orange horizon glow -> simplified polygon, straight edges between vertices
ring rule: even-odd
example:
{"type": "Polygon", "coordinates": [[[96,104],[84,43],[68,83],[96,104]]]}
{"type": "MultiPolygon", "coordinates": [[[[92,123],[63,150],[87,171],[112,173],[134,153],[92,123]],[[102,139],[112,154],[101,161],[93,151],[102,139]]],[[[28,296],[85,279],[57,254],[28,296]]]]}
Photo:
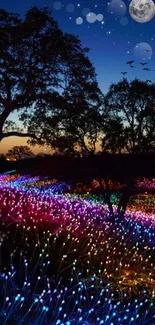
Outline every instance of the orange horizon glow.
{"type": "MultiPolygon", "coordinates": [[[[48,149],[47,146],[42,146],[42,147],[38,145],[34,146],[34,147],[29,145],[27,142],[29,138],[28,137],[24,138],[18,137],[7,137],[9,138],[4,138],[0,143],[0,154],[7,154],[8,150],[12,149],[13,146],[28,146],[34,154],[39,154],[37,153],[45,152],[45,148],[47,148],[46,154],[47,153],[52,153],[48,146],[48,149]]],[[[101,149],[100,143],[98,141],[96,150],[98,151],[102,150],[101,149]]]]}
{"type": "Polygon", "coordinates": [[[0,143],[0,154],[5,154],[9,151],[8,150],[12,149],[13,146],[26,146],[30,147],[31,151],[35,154],[37,154],[44,151],[45,147],[41,147],[37,145],[34,147],[30,146],[27,142],[29,138],[12,137],[8,137],[10,138],[4,138],[0,143]]]}

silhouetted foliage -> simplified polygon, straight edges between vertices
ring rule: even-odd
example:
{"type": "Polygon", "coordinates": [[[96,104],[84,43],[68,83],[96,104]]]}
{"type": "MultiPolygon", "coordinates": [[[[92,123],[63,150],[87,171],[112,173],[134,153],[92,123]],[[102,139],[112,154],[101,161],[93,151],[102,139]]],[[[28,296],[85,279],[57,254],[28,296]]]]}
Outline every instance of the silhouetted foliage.
{"type": "Polygon", "coordinates": [[[129,83],[125,78],[121,81],[111,85],[109,90],[104,99],[103,117],[104,123],[104,137],[102,141],[103,150],[108,150],[114,153],[121,152],[137,153],[153,151],[155,147],[155,84],[151,84],[135,79],[129,83]]]}
{"type": "Polygon", "coordinates": [[[39,9],[34,7],[27,12],[23,21],[17,14],[8,13],[4,10],[0,10],[0,141],[5,137],[14,136],[31,137],[31,144],[48,144],[61,153],[74,152],[76,148],[87,151],[95,151],[95,146],[98,136],[98,129],[99,109],[101,101],[101,93],[98,87],[96,79],[95,71],[87,55],[88,49],[82,48],[80,40],[76,37],[72,35],[63,33],[59,28],[55,20],[52,18],[50,10],[47,8],[39,9]],[[10,114],[16,110],[19,111],[21,121],[28,132],[23,133],[21,129],[12,122],[7,120],[10,114]]]}
{"type": "MultiPolygon", "coordinates": [[[[55,79],[55,75],[57,74],[55,62],[57,59],[60,48],[61,32],[47,9],[41,9],[33,8],[28,11],[23,22],[20,18],[19,15],[6,12],[5,10],[0,10],[0,140],[13,135],[18,136],[33,136],[33,134],[23,134],[19,128],[14,125],[12,121],[6,121],[10,114],[16,110],[26,109],[35,105],[41,99],[50,95],[49,91],[55,79]],[[49,77],[52,72],[52,79],[49,77]]],[[[51,94],[51,96],[56,97],[55,93],[51,94]]]]}
{"type": "MultiPolygon", "coordinates": [[[[4,10],[0,10],[0,114],[0,139],[13,135],[22,136],[31,136],[35,137],[36,133],[39,137],[38,142],[42,143],[45,138],[48,142],[47,135],[50,126],[50,145],[54,139],[53,130],[55,130],[56,136],[61,136],[62,131],[59,124],[63,119],[69,119],[69,113],[75,119],[79,114],[79,107],[82,101],[82,107],[86,101],[98,103],[98,90],[94,69],[87,56],[88,49],[82,49],[80,41],[74,36],[62,32],[53,18],[50,11],[46,8],[40,9],[34,7],[26,13],[25,20],[21,20],[19,16],[15,14],[9,13],[4,10]],[[10,114],[16,110],[20,110],[25,109],[20,118],[28,128],[28,134],[22,134],[20,129],[14,126],[11,121],[6,121],[10,114]],[[38,124],[36,130],[34,120],[36,118],[38,124]],[[66,114],[66,108],[70,107],[70,112],[66,114]],[[30,116],[26,111],[31,107],[30,116]],[[42,124],[47,122],[46,128],[42,124]]],[[[67,124],[65,132],[70,134],[69,126],[67,124]]],[[[83,134],[87,133],[83,130],[83,134]]]]}
{"type": "Polygon", "coordinates": [[[25,18],[21,19],[19,15],[0,10],[0,141],[6,137],[14,136],[29,137],[29,143],[33,145],[37,144],[41,145],[45,144],[55,150],[55,154],[71,156],[88,155],[96,153],[96,144],[101,138],[103,151],[113,153],[146,153],[154,150],[155,146],[155,84],[140,81],[136,79],[130,82],[124,79],[117,83],[111,85],[108,93],[104,96],[99,89],[94,68],[88,57],[88,49],[82,47],[80,40],[76,36],[62,32],[53,18],[48,8],[39,9],[35,6],[26,13],[25,18]],[[23,127],[16,126],[14,122],[7,119],[15,111],[19,112],[19,119],[23,127]]]}
{"type": "MultiPolygon", "coordinates": [[[[56,150],[59,154],[74,154],[79,151],[83,153],[95,152],[96,148],[96,143],[98,139],[99,129],[101,118],[99,110],[102,102],[102,95],[98,87],[96,79],[95,71],[87,55],[88,49],[83,49],[80,40],[73,35],[65,34],[64,37],[64,47],[66,51],[62,53],[59,59],[59,79],[58,86],[62,95],[57,93],[57,101],[54,101],[52,97],[39,101],[35,110],[35,115],[29,117],[28,124],[29,131],[33,130],[42,141],[42,143],[49,145],[56,150]]],[[[39,142],[32,138],[31,145],[39,142]]]]}
{"type": "Polygon", "coordinates": [[[28,146],[14,146],[13,148],[8,151],[7,156],[14,157],[18,160],[25,158],[32,157],[34,157],[34,155],[28,146]]]}

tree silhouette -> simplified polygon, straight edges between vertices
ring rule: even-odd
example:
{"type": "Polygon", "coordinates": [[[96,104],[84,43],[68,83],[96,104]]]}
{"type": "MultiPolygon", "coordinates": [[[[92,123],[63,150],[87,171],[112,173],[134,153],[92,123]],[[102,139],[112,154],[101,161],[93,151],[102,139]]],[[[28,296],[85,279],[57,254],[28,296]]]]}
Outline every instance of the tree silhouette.
{"type": "MultiPolygon", "coordinates": [[[[9,13],[4,10],[0,10],[0,141],[6,137],[13,136],[30,137],[33,144],[49,144],[59,150],[59,144],[63,138],[63,144],[69,143],[69,148],[81,147],[86,150],[86,137],[90,135],[90,150],[95,147],[95,143],[98,131],[96,125],[88,129],[92,120],[92,115],[99,109],[101,92],[98,87],[96,79],[95,71],[87,55],[88,49],[82,48],[80,40],[76,37],[72,35],[63,33],[59,28],[55,20],[52,18],[50,10],[47,8],[39,9],[34,7],[27,12],[23,21],[17,14],[9,13]],[[19,114],[19,120],[22,122],[26,132],[8,120],[10,114],[16,110],[19,114]],[[86,118],[86,116],[90,107],[92,111],[86,118]]],[[[60,144],[60,150],[62,150],[62,143],[60,144]]]]}
{"type": "Polygon", "coordinates": [[[34,155],[28,146],[14,146],[13,148],[8,151],[7,156],[13,156],[18,160],[25,158],[31,157],[35,156],[34,155]]]}
{"type": "Polygon", "coordinates": [[[104,99],[102,115],[104,121],[104,125],[103,129],[104,135],[102,142],[103,150],[109,150],[115,153],[124,151],[135,154],[135,153],[148,152],[154,150],[155,146],[155,84],[151,84],[135,79],[129,83],[125,78],[116,84],[112,84],[104,99]]]}
{"type": "MultiPolygon", "coordinates": [[[[57,101],[59,101],[59,95],[56,89],[59,85],[61,65],[62,63],[60,59],[63,51],[65,52],[64,41],[65,37],[58,27],[57,24],[51,16],[51,12],[46,8],[40,9],[34,7],[30,10],[27,13],[24,20],[20,19],[19,15],[6,12],[5,10],[0,10],[0,141],[5,137],[14,136],[19,136],[23,137],[28,136],[36,136],[31,131],[24,133],[17,127],[12,127],[12,122],[7,120],[10,114],[16,110],[19,112],[31,108],[31,114],[33,114],[33,109],[41,100],[50,99],[57,108],[57,101]]],[[[24,122],[23,114],[20,119],[24,122]]]]}
{"type": "MultiPolygon", "coordinates": [[[[78,151],[85,153],[94,152],[96,143],[98,138],[99,126],[101,118],[99,112],[102,100],[102,94],[98,87],[96,79],[95,71],[87,55],[88,49],[82,49],[80,40],[74,36],[65,34],[65,46],[67,50],[60,59],[63,64],[60,71],[61,79],[59,82],[59,87],[61,90],[61,97],[59,96],[57,107],[53,105],[52,100],[41,100],[36,107],[35,116],[27,116],[28,129],[36,133],[38,138],[40,138],[44,144],[49,145],[54,148],[60,153],[74,153],[78,151]]],[[[39,142],[35,139],[31,139],[31,145],[39,142]]]]}
{"type": "Polygon", "coordinates": [[[102,140],[102,148],[106,151],[110,152],[114,154],[119,153],[121,153],[122,149],[125,145],[126,143],[126,139],[125,137],[123,124],[120,118],[116,117],[117,118],[108,118],[104,120],[104,137],[102,140]]]}

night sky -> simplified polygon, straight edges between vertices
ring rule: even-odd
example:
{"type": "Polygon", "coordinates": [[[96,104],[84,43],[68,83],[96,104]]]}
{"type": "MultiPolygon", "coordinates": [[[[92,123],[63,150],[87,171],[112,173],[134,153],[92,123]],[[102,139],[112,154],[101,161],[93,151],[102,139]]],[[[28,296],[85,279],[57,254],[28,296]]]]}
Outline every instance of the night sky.
{"type": "Polygon", "coordinates": [[[81,40],[84,47],[90,48],[89,56],[96,69],[97,77],[100,88],[105,93],[108,89],[111,82],[118,82],[123,76],[120,72],[127,72],[126,76],[130,81],[136,77],[144,81],[148,79],[155,82],[155,62],[154,58],[155,46],[155,17],[150,21],[146,23],[138,23],[129,15],[129,5],[131,1],[111,0],[113,1],[101,0],[79,0],[79,2],[70,0],[70,1],[65,0],[57,1],[29,0],[25,1],[17,0],[1,0],[0,7],[8,11],[20,13],[23,18],[26,11],[33,6],[43,7],[44,6],[48,6],[52,9],[54,18],[57,20],[61,29],[66,32],[78,35],[81,40]],[[133,68],[126,64],[126,62],[134,59],[133,68]],[[142,66],[140,62],[147,62],[147,66],[142,66]],[[147,67],[151,70],[149,71],[142,70],[147,67]]]}

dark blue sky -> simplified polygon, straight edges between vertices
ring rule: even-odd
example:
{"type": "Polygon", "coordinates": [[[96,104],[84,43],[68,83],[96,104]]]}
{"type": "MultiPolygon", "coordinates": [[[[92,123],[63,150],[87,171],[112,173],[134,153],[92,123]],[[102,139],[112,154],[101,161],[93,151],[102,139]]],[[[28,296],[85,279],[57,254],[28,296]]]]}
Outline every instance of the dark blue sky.
{"type": "MultiPolygon", "coordinates": [[[[129,5],[131,1],[125,0],[124,1],[116,0],[109,1],[109,6],[107,0],[63,0],[59,1],[43,0],[29,0],[25,1],[17,0],[1,0],[0,4],[1,8],[14,12],[20,13],[23,16],[28,9],[32,6],[49,6],[53,11],[53,15],[58,22],[63,31],[79,35],[83,45],[90,48],[90,52],[89,56],[95,67],[97,72],[99,85],[103,92],[107,91],[109,86],[112,81],[118,81],[122,76],[121,72],[128,72],[126,76],[130,80],[136,77],[144,80],[149,79],[153,81],[155,80],[155,64],[154,60],[155,42],[155,17],[149,22],[141,24],[133,20],[129,14],[129,5]],[[85,16],[87,12],[84,8],[89,8],[91,13],[104,15],[102,21],[95,21],[93,24],[87,21],[88,16],[85,16]],[[138,46],[137,51],[139,50],[139,55],[135,55],[134,48],[140,43],[148,43],[147,48],[151,47],[153,52],[146,52],[146,46],[144,45],[138,46]],[[144,71],[140,62],[148,62],[147,66],[152,70],[150,71],[144,71]],[[130,68],[125,62],[129,60],[135,60],[134,64],[135,68],[130,68]],[[83,18],[83,24],[76,24],[76,18],[77,22],[81,22],[83,18]],[[150,54],[152,54],[150,60],[149,58],[150,54]]],[[[91,21],[93,18],[93,14],[89,15],[91,21]]]]}

